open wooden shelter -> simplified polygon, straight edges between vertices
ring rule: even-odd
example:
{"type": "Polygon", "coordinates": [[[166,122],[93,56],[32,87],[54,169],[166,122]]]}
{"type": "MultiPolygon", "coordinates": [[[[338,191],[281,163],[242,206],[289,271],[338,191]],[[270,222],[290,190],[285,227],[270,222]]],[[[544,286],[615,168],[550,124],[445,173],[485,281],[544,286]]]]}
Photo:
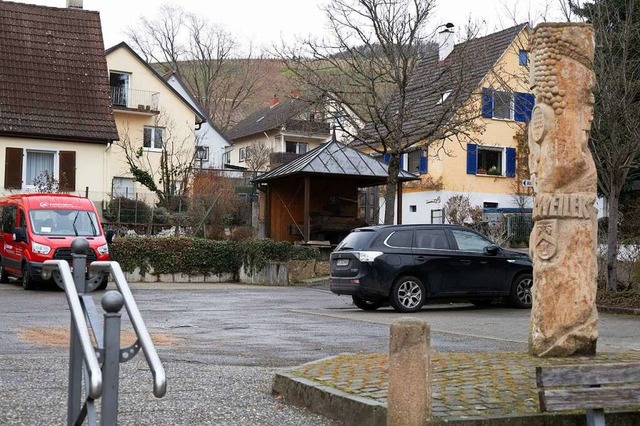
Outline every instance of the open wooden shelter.
{"type": "MultiPolygon", "coordinates": [[[[368,225],[359,214],[358,198],[360,188],[382,185],[386,184],[388,177],[388,165],[382,161],[338,142],[334,137],[332,141],[326,143],[298,158],[257,177],[254,181],[260,190],[265,202],[265,236],[278,241],[329,241],[334,244],[338,242],[353,228],[368,225]]],[[[418,177],[402,170],[398,178],[397,207],[397,222],[401,224],[402,198],[402,182],[418,180],[418,177]]]]}

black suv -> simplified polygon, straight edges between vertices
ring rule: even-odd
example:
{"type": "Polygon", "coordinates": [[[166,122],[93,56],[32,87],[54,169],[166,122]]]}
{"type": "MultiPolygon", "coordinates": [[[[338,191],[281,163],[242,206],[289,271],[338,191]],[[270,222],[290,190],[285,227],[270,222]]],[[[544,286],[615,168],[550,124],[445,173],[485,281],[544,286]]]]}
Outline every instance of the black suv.
{"type": "Polygon", "coordinates": [[[447,225],[387,225],[358,228],[352,231],[336,248],[330,255],[331,272],[330,287],[332,292],[341,295],[351,295],[356,306],[365,310],[374,310],[390,303],[397,312],[414,312],[420,310],[426,300],[466,300],[478,305],[490,304],[495,298],[507,298],[511,305],[520,308],[531,308],[532,262],[527,254],[501,248],[479,233],[461,226],[447,225]]]}

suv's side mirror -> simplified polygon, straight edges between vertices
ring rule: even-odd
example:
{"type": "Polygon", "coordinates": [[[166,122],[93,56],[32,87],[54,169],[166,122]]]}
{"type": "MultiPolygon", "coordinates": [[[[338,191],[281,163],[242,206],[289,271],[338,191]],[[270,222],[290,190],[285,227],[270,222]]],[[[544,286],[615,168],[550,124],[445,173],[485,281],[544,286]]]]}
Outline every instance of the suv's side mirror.
{"type": "Polygon", "coordinates": [[[106,241],[109,245],[110,244],[114,241],[113,240],[115,234],[114,230],[110,229],[108,230],[106,230],[105,235],[106,241]]]}
{"type": "Polygon", "coordinates": [[[500,250],[499,246],[495,245],[491,245],[484,247],[484,249],[483,250],[486,255],[490,255],[492,256],[497,255],[500,251],[500,250]]]}
{"type": "Polygon", "coordinates": [[[26,234],[25,229],[19,227],[15,227],[17,228],[14,228],[13,236],[13,240],[16,242],[26,242],[26,234]]]}

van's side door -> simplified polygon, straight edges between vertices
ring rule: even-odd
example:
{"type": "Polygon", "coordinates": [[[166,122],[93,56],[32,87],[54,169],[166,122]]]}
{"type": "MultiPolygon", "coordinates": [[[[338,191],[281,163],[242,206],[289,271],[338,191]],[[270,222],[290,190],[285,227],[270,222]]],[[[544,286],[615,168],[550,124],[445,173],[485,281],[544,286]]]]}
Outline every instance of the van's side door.
{"type": "Polygon", "coordinates": [[[4,268],[13,272],[20,272],[21,268],[21,260],[22,250],[18,251],[18,246],[13,239],[13,233],[16,226],[17,206],[13,205],[5,205],[2,209],[2,223],[0,235],[2,239],[2,265],[4,268]]]}

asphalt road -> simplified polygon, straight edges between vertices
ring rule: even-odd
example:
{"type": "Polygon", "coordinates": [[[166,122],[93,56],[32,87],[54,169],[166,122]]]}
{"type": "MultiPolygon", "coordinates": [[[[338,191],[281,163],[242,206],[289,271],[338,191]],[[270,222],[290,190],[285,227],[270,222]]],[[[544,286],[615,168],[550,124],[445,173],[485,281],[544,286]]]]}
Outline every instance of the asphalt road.
{"type": "MultiPolygon", "coordinates": [[[[152,381],[141,354],[121,367],[121,396],[119,420],[121,424],[330,425],[331,421],[303,410],[283,404],[271,396],[271,381],[277,368],[297,365],[342,353],[387,352],[388,346],[389,324],[402,316],[389,308],[373,312],[360,311],[351,304],[350,298],[334,296],[324,287],[260,287],[228,284],[133,284],[133,292],[150,333],[171,337],[174,343],[157,347],[167,372],[168,392],[162,400],[152,397],[152,381]]],[[[68,328],[69,314],[64,294],[56,291],[25,292],[16,284],[0,285],[0,424],[63,424],[66,417],[67,349],[35,342],[24,337],[25,331],[68,328]]],[[[440,352],[526,351],[529,311],[501,307],[477,308],[466,304],[428,305],[412,317],[424,319],[431,324],[433,350],[440,352]]],[[[640,349],[640,320],[626,316],[601,315],[599,351],[640,349]]],[[[97,307],[103,292],[94,293],[97,307]]],[[[131,329],[125,318],[123,328],[131,329]]]]}

